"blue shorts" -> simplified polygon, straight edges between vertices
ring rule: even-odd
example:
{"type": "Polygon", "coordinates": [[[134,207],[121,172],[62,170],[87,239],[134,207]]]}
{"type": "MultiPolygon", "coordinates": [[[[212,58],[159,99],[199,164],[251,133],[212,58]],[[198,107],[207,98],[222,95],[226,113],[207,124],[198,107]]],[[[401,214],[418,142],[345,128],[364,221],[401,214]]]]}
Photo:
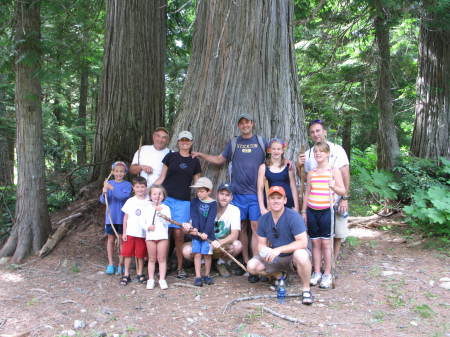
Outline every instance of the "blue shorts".
{"type": "Polygon", "coordinates": [[[208,255],[212,255],[212,248],[208,241],[198,240],[200,239],[193,238],[192,241],[192,253],[196,254],[208,255]]]}
{"type": "MultiPolygon", "coordinates": [[[[104,231],[105,234],[111,235],[115,235],[114,231],[113,230],[111,225],[109,224],[105,224],[104,231]]],[[[114,224],[114,226],[118,234],[122,234],[123,232],[123,225],[121,224],[114,224]]]]}
{"type": "Polygon", "coordinates": [[[233,199],[231,203],[236,206],[240,209],[241,220],[257,221],[261,215],[259,207],[258,199],[256,194],[234,194],[233,199]]]}
{"type": "Polygon", "coordinates": [[[308,206],[307,211],[307,222],[308,234],[312,240],[321,238],[324,239],[329,239],[331,235],[331,212],[330,208],[321,210],[310,209],[308,206]]]}
{"type": "MultiPolygon", "coordinates": [[[[170,208],[172,220],[174,220],[181,223],[189,222],[190,218],[190,201],[181,200],[170,197],[166,197],[166,198],[163,203],[164,204],[168,206],[170,208]]],[[[169,228],[180,228],[180,227],[173,224],[169,224],[169,228]]]]}

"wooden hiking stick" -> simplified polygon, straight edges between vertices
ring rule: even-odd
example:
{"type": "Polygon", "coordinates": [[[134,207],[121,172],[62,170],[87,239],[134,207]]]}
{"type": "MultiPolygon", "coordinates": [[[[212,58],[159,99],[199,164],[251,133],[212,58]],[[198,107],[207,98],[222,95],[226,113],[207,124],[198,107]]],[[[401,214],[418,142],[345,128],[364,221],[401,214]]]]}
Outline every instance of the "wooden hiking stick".
{"type": "MultiPolygon", "coordinates": [[[[298,174],[300,178],[299,200],[299,205],[302,205],[303,203],[304,194],[305,176],[304,164],[303,164],[298,167],[298,174]]],[[[302,144],[300,150],[300,154],[305,154],[305,146],[306,145],[302,144]]]]}
{"type": "MultiPolygon", "coordinates": [[[[109,205],[107,192],[103,192],[106,206],[106,211],[112,228],[118,241],[118,245],[120,242],[120,238],[118,233],[113,223],[111,216],[109,205]]],[[[106,177],[105,181],[108,181],[112,175],[113,173],[113,171],[111,171],[107,178],[106,177]]]]}
{"type": "MultiPolygon", "coordinates": [[[[336,289],[335,272],[335,268],[334,249],[334,245],[335,219],[334,204],[334,200],[332,190],[330,186],[329,185],[330,203],[331,220],[330,227],[330,237],[331,263],[331,267],[332,285],[332,289],[336,289]]],[[[331,180],[333,180],[333,168],[332,170],[331,168],[330,173],[331,180]]]]}
{"type": "Polygon", "coordinates": [[[265,194],[266,198],[267,210],[269,210],[270,211],[268,195],[269,191],[269,183],[267,178],[265,177],[264,176],[264,180],[265,194]]]}
{"type": "Polygon", "coordinates": [[[141,135],[140,140],[138,151],[138,165],[140,165],[140,155],[143,142],[143,135],[142,137],[141,135]]]}
{"type": "MultiPolygon", "coordinates": [[[[247,271],[246,267],[242,264],[233,256],[227,251],[223,248],[224,247],[219,246],[219,249],[225,254],[233,261],[242,269],[246,272],[248,272],[247,271]]],[[[182,227],[182,224],[160,213],[156,214],[163,219],[171,223],[180,227],[182,227]]],[[[211,244],[213,242],[209,239],[207,239],[207,242],[211,244]]],[[[198,235],[202,234],[200,233],[196,234],[198,235]]]]}

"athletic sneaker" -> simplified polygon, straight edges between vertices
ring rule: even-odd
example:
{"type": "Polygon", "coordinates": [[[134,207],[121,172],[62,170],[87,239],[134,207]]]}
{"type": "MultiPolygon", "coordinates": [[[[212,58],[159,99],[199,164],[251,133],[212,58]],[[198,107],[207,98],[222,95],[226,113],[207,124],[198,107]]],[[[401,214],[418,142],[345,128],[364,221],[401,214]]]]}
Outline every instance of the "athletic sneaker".
{"type": "Polygon", "coordinates": [[[115,271],[115,266],[113,265],[108,265],[105,270],[105,273],[109,275],[114,275],[115,271]]]}
{"type": "Polygon", "coordinates": [[[196,278],[195,277],[194,284],[195,286],[202,287],[203,285],[202,278],[200,277],[196,278]]]}
{"type": "Polygon", "coordinates": [[[249,274],[248,278],[248,282],[251,283],[255,283],[259,282],[260,278],[258,275],[253,274],[249,274]]]}
{"type": "Polygon", "coordinates": [[[185,269],[180,269],[176,271],[178,272],[177,273],[176,277],[180,279],[186,279],[187,277],[187,273],[183,270],[185,269]]]}
{"type": "Polygon", "coordinates": [[[221,276],[225,278],[227,278],[231,276],[230,272],[229,272],[227,267],[225,263],[219,263],[219,261],[216,265],[216,268],[220,275],[221,276]]]}
{"type": "Polygon", "coordinates": [[[313,273],[310,280],[310,285],[312,286],[316,286],[320,281],[322,277],[322,274],[319,272],[313,272],[313,273]]]}
{"type": "Polygon", "coordinates": [[[162,290],[164,290],[168,289],[168,285],[166,281],[167,280],[159,280],[159,285],[162,290]]]}
{"type": "Polygon", "coordinates": [[[155,280],[153,279],[149,279],[148,281],[147,279],[147,284],[146,289],[150,289],[148,290],[154,289],[155,285],[155,280]]]}
{"type": "Polygon", "coordinates": [[[202,278],[203,282],[207,285],[211,285],[215,283],[214,282],[213,278],[208,275],[209,276],[205,276],[202,278]]]}
{"type": "Polygon", "coordinates": [[[332,282],[332,275],[330,274],[323,274],[321,280],[319,287],[323,289],[327,289],[331,288],[332,282]]]}

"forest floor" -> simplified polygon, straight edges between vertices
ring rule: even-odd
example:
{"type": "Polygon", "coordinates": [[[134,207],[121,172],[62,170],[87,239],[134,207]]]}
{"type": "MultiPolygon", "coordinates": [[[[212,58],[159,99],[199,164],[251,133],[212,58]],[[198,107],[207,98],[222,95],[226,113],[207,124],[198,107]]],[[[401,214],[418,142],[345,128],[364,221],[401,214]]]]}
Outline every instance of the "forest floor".
{"type": "MultiPolygon", "coordinates": [[[[50,255],[42,259],[34,257],[19,266],[5,263],[0,266],[0,336],[169,336],[287,336],[450,336],[450,291],[439,286],[450,276],[450,257],[437,250],[429,250],[408,241],[395,232],[359,227],[350,229],[352,238],[345,243],[337,268],[338,276],[336,289],[325,291],[313,288],[315,303],[311,306],[302,305],[300,298],[288,298],[284,304],[279,304],[276,299],[254,300],[236,303],[224,312],[227,303],[237,298],[256,295],[273,294],[266,283],[249,284],[245,276],[234,276],[226,279],[216,276],[214,285],[197,288],[172,285],[177,282],[192,285],[193,276],[181,282],[172,275],[168,276],[169,289],[164,291],[158,289],[146,290],[144,285],[133,282],[126,287],[120,286],[118,277],[104,274],[105,257],[102,227],[99,223],[69,234],[50,255]],[[302,323],[293,323],[269,314],[264,308],[298,319],[302,323]],[[74,329],[75,320],[84,322],[85,328],[74,329]]],[[[287,290],[291,294],[300,292],[298,279],[291,276],[287,290]]]]}

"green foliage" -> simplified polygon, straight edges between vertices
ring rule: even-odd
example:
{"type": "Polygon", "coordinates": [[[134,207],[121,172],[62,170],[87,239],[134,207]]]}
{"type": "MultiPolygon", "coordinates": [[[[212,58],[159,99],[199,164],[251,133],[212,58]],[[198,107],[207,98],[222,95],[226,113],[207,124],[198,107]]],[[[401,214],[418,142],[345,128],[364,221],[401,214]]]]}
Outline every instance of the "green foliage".
{"type": "Polygon", "coordinates": [[[430,318],[435,315],[435,312],[426,304],[422,304],[424,305],[419,305],[414,307],[414,311],[419,314],[422,318],[430,318]]]}

